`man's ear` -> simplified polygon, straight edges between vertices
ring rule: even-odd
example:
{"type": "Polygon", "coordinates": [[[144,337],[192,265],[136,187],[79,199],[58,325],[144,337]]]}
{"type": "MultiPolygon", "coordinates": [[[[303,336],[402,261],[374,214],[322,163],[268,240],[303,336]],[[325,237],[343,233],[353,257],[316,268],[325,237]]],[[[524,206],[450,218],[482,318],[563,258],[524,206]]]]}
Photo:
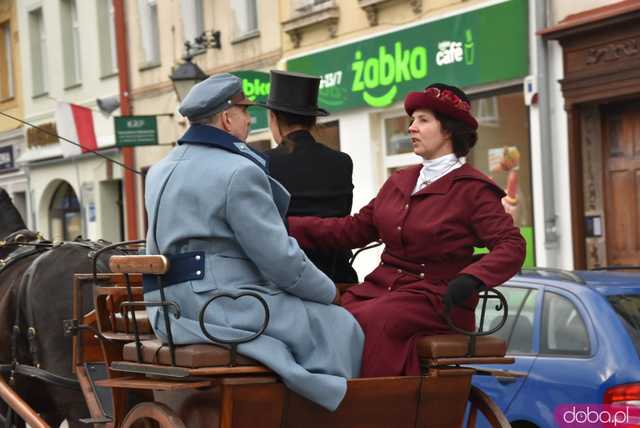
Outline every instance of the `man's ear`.
{"type": "Polygon", "coordinates": [[[221,118],[220,116],[222,126],[225,131],[229,131],[229,130],[231,126],[231,119],[228,111],[224,110],[221,114],[221,118]]]}

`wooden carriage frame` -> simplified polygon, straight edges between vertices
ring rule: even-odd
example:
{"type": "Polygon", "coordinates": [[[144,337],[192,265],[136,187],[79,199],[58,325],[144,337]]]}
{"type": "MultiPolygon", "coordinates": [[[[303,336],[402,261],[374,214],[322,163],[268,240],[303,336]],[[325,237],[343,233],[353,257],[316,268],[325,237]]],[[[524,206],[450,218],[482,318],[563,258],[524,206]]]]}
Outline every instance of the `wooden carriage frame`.
{"type": "MultiPolygon", "coordinates": [[[[467,427],[475,427],[478,411],[496,428],[510,427],[509,422],[495,403],[483,392],[471,384],[473,374],[518,377],[518,373],[470,368],[470,364],[509,364],[514,360],[505,356],[506,343],[488,334],[498,329],[483,332],[484,314],[479,322],[480,332],[469,335],[453,326],[460,334],[424,337],[417,344],[423,370],[422,376],[350,379],[344,400],[335,412],[330,412],[287,389],[272,371],[255,361],[236,354],[236,345],[258,336],[262,331],[236,343],[217,338],[220,345],[208,344],[178,346],[161,344],[154,336],[144,310],[147,305],[164,306],[164,322],[170,322],[166,312],[171,310],[179,316],[179,306],[165,299],[162,277],[170,267],[164,256],[111,256],[109,273],[75,274],[73,286],[73,319],[65,323],[65,332],[74,336],[73,363],[90,415],[84,422],[106,428],[129,428],[141,424],[163,427],[212,427],[231,428],[254,427],[407,427],[454,428],[463,425],[468,402],[467,427]],[[159,282],[162,302],[143,302],[143,275],[156,275],[159,282]],[[85,315],[80,311],[84,287],[92,287],[94,310],[85,315]]],[[[0,397],[33,428],[48,428],[47,424],[0,378],[0,397]]],[[[497,299],[504,310],[503,325],[507,314],[506,299],[498,292],[492,290],[481,293],[483,311],[491,298],[497,299]]],[[[105,248],[137,243],[144,241],[130,241],[105,248]]],[[[268,320],[268,308],[263,301],[266,312],[264,329],[268,320]]],[[[343,289],[354,284],[343,284],[343,289]]]]}

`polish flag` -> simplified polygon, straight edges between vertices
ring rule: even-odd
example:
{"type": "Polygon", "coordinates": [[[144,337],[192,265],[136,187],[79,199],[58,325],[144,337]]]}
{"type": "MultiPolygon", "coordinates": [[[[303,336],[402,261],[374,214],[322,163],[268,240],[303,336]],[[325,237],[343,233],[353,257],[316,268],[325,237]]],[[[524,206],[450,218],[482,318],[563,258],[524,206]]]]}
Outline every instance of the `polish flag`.
{"type": "Polygon", "coordinates": [[[81,146],[75,145],[60,139],[62,153],[65,158],[79,155],[88,152],[97,150],[97,143],[94,129],[93,114],[91,109],[73,104],[64,102],[57,102],[55,115],[57,132],[58,135],[76,143],[81,146]]]}

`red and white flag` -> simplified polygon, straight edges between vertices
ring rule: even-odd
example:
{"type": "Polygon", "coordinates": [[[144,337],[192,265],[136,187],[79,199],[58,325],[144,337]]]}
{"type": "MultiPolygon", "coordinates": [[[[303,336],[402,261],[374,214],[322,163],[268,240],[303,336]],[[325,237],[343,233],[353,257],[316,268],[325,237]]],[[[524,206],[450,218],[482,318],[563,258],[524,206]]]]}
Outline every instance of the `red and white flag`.
{"type": "Polygon", "coordinates": [[[81,106],[64,102],[57,102],[56,113],[55,113],[57,133],[60,137],[63,137],[80,145],[80,146],[75,145],[60,139],[62,153],[64,158],[75,156],[84,153],[97,150],[97,143],[94,129],[93,114],[91,109],[81,106]]]}

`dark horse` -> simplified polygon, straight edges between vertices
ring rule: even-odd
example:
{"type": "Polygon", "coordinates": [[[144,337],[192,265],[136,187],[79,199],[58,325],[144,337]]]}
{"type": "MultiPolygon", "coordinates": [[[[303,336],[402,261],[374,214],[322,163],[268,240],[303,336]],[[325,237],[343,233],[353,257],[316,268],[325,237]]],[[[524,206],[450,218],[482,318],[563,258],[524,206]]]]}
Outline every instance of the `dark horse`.
{"type": "MultiPolygon", "coordinates": [[[[74,273],[92,272],[92,261],[88,254],[106,243],[81,240],[41,246],[11,244],[15,241],[47,243],[37,240],[37,234],[27,230],[22,218],[5,191],[0,188],[0,242],[0,260],[0,365],[10,364],[17,359],[19,363],[35,366],[59,376],[71,379],[76,378],[72,372],[72,339],[63,334],[63,320],[72,319],[72,286],[74,273]],[[12,347],[12,333],[16,320],[20,330],[12,347]]],[[[79,387],[60,385],[16,374],[14,388],[50,425],[57,426],[66,418],[70,427],[83,426],[77,419],[90,416],[79,387]]],[[[82,300],[86,303],[82,313],[89,312],[92,300],[91,289],[86,289],[82,300]]],[[[107,271],[107,253],[98,260],[98,270],[107,271]]],[[[0,399],[0,409],[6,414],[6,406],[0,399]]],[[[6,369],[2,374],[8,380],[6,369]]],[[[4,422],[0,416],[0,425],[4,422]]]]}

